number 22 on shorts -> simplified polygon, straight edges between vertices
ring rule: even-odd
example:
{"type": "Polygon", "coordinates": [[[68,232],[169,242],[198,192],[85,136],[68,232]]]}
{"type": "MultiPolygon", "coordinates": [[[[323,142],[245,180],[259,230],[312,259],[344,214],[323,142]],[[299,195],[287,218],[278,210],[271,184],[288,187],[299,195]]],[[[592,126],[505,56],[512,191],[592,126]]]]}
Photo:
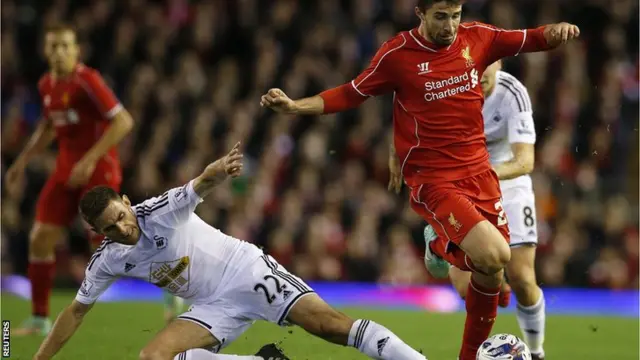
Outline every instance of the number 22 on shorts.
{"type": "Polygon", "coordinates": [[[507,224],[507,220],[503,206],[501,201],[499,201],[494,204],[495,210],[499,211],[497,218],[497,226],[502,226],[507,224]]]}

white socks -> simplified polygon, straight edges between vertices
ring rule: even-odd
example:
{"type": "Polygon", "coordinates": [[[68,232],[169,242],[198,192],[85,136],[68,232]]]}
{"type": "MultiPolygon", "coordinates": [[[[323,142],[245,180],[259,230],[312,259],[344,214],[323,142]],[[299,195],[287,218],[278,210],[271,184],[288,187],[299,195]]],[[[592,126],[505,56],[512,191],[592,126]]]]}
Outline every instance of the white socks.
{"type": "Polygon", "coordinates": [[[356,348],[361,352],[374,359],[385,360],[427,360],[424,356],[409,346],[388,329],[372,321],[366,320],[356,320],[353,325],[349,334],[348,345],[356,348]]]}
{"type": "Polygon", "coordinates": [[[545,333],[545,304],[544,295],[542,292],[539,301],[534,305],[527,307],[517,304],[517,320],[522,332],[525,341],[533,354],[544,355],[543,345],[545,333]]]}
{"type": "Polygon", "coordinates": [[[173,360],[265,360],[261,357],[253,356],[225,355],[226,354],[216,354],[206,350],[202,349],[191,349],[179,354],[173,360]]]}

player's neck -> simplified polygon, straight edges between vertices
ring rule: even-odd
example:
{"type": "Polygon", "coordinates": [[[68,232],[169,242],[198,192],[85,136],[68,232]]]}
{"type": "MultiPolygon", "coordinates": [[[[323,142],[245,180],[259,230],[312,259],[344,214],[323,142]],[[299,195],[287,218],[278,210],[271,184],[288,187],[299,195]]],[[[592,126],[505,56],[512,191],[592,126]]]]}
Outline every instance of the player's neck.
{"type": "Polygon", "coordinates": [[[494,85],[493,85],[488,89],[487,90],[484,94],[485,99],[492,95],[495,89],[495,82],[494,85]]]}
{"type": "Polygon", "coordinates": [[[420,26],[418,28],[418,32],[421,37],[425,40],[431,44],[436,45],[433,40],[429,35],[427,31],[426,26],[424,22],[421,22],[420,26]]]}
{"type": "Polygon", "coordinates": [[[53,75],[54,79],[64,79],[72,75],[75,70],[76,66],[76,64],[72,64],[74,65],[64,69],[51,69],[51,74],[53,75]]]}

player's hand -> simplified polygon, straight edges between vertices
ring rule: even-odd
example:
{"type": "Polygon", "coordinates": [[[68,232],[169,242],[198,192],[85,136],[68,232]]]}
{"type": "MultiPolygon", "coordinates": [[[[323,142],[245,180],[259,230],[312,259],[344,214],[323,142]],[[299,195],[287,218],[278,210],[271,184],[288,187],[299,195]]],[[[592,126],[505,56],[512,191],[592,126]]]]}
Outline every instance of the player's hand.
{"type": "Polygon", "coordinates": [[[234,178],[240,175],[242,171],[243,165],[242,161],[243,155],[240,151],[240,142],[237,142],[228,154],[218,160],[213,164],[216,169],[218,173],[223,173],[227,176],[234,178]]]}
{"type": "Polygon", "coordinates": [[[84,185],[88,183],[96,168],[97,162],[92,160],[82,158],[78,163],[76,163],[71,172],[67,185],[72,188],[76,188],[84,185]]]}
{"type": "Polygon", "coordinates": [[[24,176],[26,165],[22,161],[18,160],[12,164],[5,174],[5,185],[10,194],[16,192],[20,184],[24,183],[24,176]]]}
{"type": "Polygon", "coordinates": [[[294,113],[296,109],[295,102],[291,99],[280,89],[275,88],[269,90],[266,94],[261,97],[260,105],[271,109],[279,113],[294,113]]]}
{"type": "Polygon", "coordinates": [[[544,36],[547,42],[551,46],[557,46],[561,44],[564,44],[571,40],[578,38],[580,34],[579,28],[575,25],[564,22],[555,24],[547,25],[544,30],[544,36]]]}
{"type": "Polygon", "coordinates": [[[393,191],[397,194],[399,194],[402,186],[403,178],[401,172],[401,166],[400,161],[398,157],[395,153],[390,153],[389,158],[389,164],[390,178],[388,186],[388,191],[393,191]]]}

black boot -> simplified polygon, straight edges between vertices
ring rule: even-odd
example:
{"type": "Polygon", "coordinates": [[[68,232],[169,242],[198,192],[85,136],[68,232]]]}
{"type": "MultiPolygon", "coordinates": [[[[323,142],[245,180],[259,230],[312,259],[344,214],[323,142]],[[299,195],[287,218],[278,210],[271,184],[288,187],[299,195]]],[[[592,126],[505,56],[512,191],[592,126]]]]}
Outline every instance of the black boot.
{"type": "Polygon", "coordinates": [[[261,357],[266,360],[290,360],[283,352],[279,347],[279,346],[275,344],[269,344],[262,347],[255,355],[261,357]]]}

